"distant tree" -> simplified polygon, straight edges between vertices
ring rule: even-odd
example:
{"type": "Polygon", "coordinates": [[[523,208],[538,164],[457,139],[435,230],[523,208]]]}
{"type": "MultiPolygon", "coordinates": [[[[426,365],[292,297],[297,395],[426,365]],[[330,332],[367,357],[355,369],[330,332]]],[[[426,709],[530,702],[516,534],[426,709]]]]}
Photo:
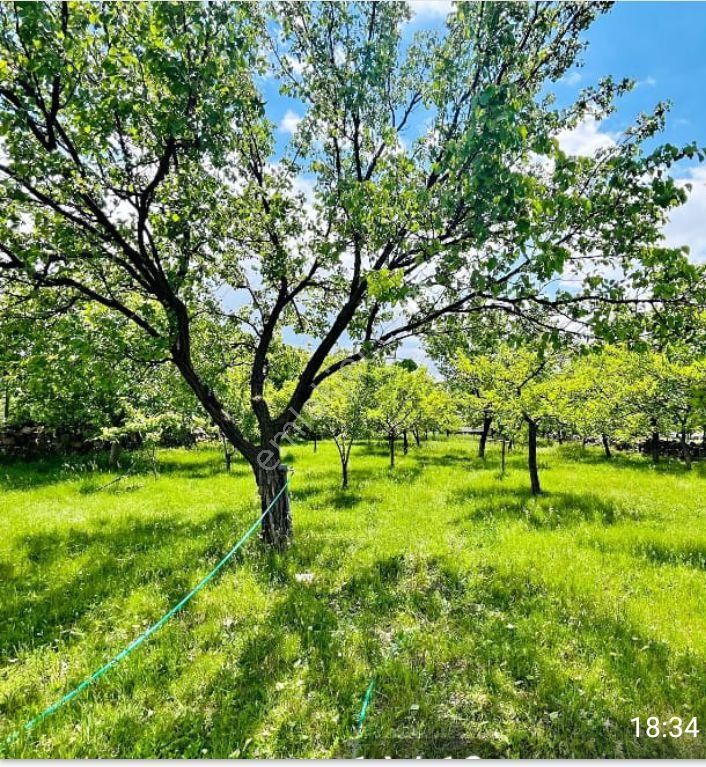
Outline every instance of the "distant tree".
{"type": "Polygon", "coordinates": [[[345,367],[337,376],[325,380],[317,389],[304,410],[303,419],[306,425],[318,434],[333,440],[337,448],[341,464],[342,488],[346,489],[349,484],[349,475],[348,471],[351,451],[354,441],[364,436],[367,429],[367,415],[372,393],[371,376],[368,365],[359,365],[345,367]]]}
{"type": "Polygon", "coordinates": [[[469,359],[460,353],[458,365],[460,374],[468,379],[472,391],[477,391],[482,402],[487,403],[501,422],[506,433],[517,431],[523,423],[527,429],[528,465],[532,494],[539,494],[541,490],[537,458],[537,445],[540,423],[554,414],[550,374],[558,363],[558,356],[549,353],[543,354],[529,347],[515,348],[501,345],[493,355],[484,355],[469,359]]]}
{"type": "Polygon", "coordinates": [[[372,426],[384,435],[388,443],[391,469],[395,467],[395,443],[405,430],[411,427],[418,412],[423,397],[421,382],[417,372],[409,372],[404,366],[394,365],[370,365],[370,381],[372,389],[367,414],[367,418],[372,426]]]}
{"type": "Polygon", "coordinates": [[[636,366],[637,356],[623,346],[608,345],[574,356],[554,380],[553,394],[555,411],[560,422],[570,433],[580,436],[584,441],[590,438],[600,439],[607,458],[611,457],[610,443],[617,433],[625,436],[634,432],[642,401],[640,374],[636,366]]]}

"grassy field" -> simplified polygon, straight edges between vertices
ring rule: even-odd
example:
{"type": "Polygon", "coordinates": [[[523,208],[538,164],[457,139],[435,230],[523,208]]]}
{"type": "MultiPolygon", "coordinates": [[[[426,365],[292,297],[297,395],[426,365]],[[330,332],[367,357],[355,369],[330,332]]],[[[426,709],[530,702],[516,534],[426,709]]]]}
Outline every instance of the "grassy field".
{"type": "MultiPolygon", "coordinates": [[[[88,691],[3,751],[7,756],[102,757],[469,756],[706,756],[706,476],[700,466],[688,473],[677,465],[652,467],[641,457],[616,456],[611,463],[590,449],[546,447],[539,456],[545,494],[537,500],[528,496],[523,454],[511,453],[506,478],[498,478],[498,449],[493,446],[485,463],[475,458],[476,443],[460,438],[422,444],[388,471],[384,445],[357,445],[351,460],[351,490],[340,491],[335,447],[302,445],[288,452],[297,540],[287,553],[275,556],[252,539],[221,576],[154,637],[88,691]],[[699,717],[700,737],[636,739],[631,717],[699,717]],[[352,737],[364,692],[374,677],[376,689],[360,739],[352,737]],[[298,573],[313,573],[312,582],[297,582],[298,573]]],[[[216,451],[161,451],[158,479],[147,470],[100,490],[115,474],[89,469],[77,460],[0,465],[0,738],[4,738],[115,654],[171,606],[212,567],[257,516],[258,503],[250,471],[241,462],[228,477],[216,451]]]]}

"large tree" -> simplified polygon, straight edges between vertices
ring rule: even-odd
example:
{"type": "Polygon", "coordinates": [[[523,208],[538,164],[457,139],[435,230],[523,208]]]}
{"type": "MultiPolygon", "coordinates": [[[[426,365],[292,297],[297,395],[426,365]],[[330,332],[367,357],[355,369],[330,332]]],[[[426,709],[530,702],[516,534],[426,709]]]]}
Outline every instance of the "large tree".
{"type": "MultiPolygon", "coordinates": [[[[264,508],[282,485],[278,447],[317,385],[344,365],[417,333],[446,313],[499,310],[521,314],[540,308],[545,326],[568,316],[606,322],[615,304],[676,301],[682,275],[690,277],[683,252],[659,247],[665,213],[686,195],[667,175],[669,165],[696,150],[666,146],[643,152],[642,145],[661,129],[665,109],[639,118],[620,141],[589,159],[563,154],[554,136],[587,118],[601,119],[628,85],[605,79],[567,108],[555,108],[546,92],[578,61],[582,34],[606,7],[600,3],[458,3],[444,31],[405,39],[409,11],[403,3],[295,3],[268,7],[239,3],[3,4],[0,8],[0,271],[3,290],[28,289],[101,305],[138,327],[153,344],[149,360],[173,363],[216,425],[254,468],[264,508]],[[246,434],[192,354],[196,319],[206,313],[220,320],[223,334],[233,334],[249,365],[249,411],[257,426],[255,438],[246,434]],[[311,352],[285,406],[276,409],[266,395],[270,350],[287,325],[313,338],[311,352]],[[262,74],[300,104],[304,119],[286,152],[276,152],[275,127],[266,116],[262,74]],[[573,291],[554,291],[551,281],[567,273],[576,280],[573,291]],[[341,340],[354,348],[348,358],[327,362],[341,340]],[[305,183],[314,186],[311,200],[300,193],[305,183]]],[[[266,541],[283,546],[292,532],[287,503],[280,500],[262,526],[266,541]]]]}

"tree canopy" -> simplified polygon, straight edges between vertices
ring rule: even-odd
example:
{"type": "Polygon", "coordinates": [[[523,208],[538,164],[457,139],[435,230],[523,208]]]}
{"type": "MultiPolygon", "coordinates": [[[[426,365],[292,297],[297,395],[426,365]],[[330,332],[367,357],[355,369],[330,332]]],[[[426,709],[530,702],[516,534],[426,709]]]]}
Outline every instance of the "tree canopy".
{"type": "Polygon", "coordinates": [[[639,117],[615,144],[588,158],[565,154],[556,133],[609,113],[631,83],[607,78],[584,90],[573,105],[559,109],[546,94],[546,85],[561,78],[580,58],[583,34],[608,5],[580,3],[458,3],[443,32],[424,32],[404,44],[405,3],[338,3],[274,4],[143,3],[7,4],[0,7],[0,289],[10,297],[35,293],[58,309],[93,302],[108,310],[118,327],[130,322],[148,341],[139,353],[147,362],[172,362],[215,424],[249,461],[264,489],[259,454],[277,448],[318,384],[350,362],[389,348],[447,315],[498,311],[521,317],[554,336],[578,321],[606,333],[618,307],[666,306],[687,300],[699,273],[682,250],[663,246],[661,227],[670,209],[684,201],[686,192],[668,176],[676,161],[702,155],[693,144],[681,147],[651,143],[664,123],[665,105],[639,117]],[[237,364],[247,369],[247,399],[240,415],[231,413],[210,368],[194,358],[204,317],[238,348],[237,364]],[[288,327],[313,339],[311,351],[285,401],[268,402],[272,350],[288,327]],[[263,78],[274,78],[283,93],[301,104],[305,114],[289,147],[278,153],[262,90],[263,78]],[[345,342],[352,352],[331,362],[336,347],[345,342]],[[310,199],[301,192],[303,178],[314,188],[310,199]]]}

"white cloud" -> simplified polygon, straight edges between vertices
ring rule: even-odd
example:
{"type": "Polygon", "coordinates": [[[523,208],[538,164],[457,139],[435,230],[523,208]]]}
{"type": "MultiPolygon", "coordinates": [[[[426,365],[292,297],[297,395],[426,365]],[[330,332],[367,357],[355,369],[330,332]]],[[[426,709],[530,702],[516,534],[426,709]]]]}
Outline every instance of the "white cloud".
{"type": "Polygon", "coordinates": [[[582,80],[582,74],[577,71],[572,71],[567,73],[559,79],[560,83],[571,86],[576,85],[582,80]]]}
{"type": "Polygon", "coordinates": [[[690,261],[706,264],[706,167],[690,168],[685,177],[678,179],[680,185],[692,184],[692,189],[686,203],[673,211],[670,216],[670,220],[665,229],[665,243],[671,247],[690,246],[690,261]]]}
{"type": "Polygon", "coordinates": [[[279,130],[283,133],[294,134],[297,130],[298,126],[302,119],[298,114],[291,110],[287,110],[280,123],[279,130]]]}
{"type": "Polygon", "coordinates": [[[570,155],[592,156],[600,149],[616,146],[615,134],[599,130],[601,122],[594,117],[589,117],[570,130],[563,130],[556,135],[562,151],[570,155]]]}
{"type": "Polygon", "coordinates": [[[650,75],[644,79],[636,82],[636,87],[645,86],[653,87],[657,85],[657,81],[654,77],[650,75]]]}
{"type": "Polygon", "coordinates": [[[453,0],[411,0],[410,5],[414,17],[446,17],[453,9],[453,0]]]}
{"type": "Polygon", "coordinates": [[[314,180],[310,177],[306,177],[298,174],[292,181],[293,190],[297,193],[302,193],[304,196],[308,207],[313,208],[314,196],[314,180]]]}
{"type": "Polygon", "coordinates": [[[285,57],[295,74],[300,74],[304,71],[305,63],[291,56],[288,55],[285,57]]]}

